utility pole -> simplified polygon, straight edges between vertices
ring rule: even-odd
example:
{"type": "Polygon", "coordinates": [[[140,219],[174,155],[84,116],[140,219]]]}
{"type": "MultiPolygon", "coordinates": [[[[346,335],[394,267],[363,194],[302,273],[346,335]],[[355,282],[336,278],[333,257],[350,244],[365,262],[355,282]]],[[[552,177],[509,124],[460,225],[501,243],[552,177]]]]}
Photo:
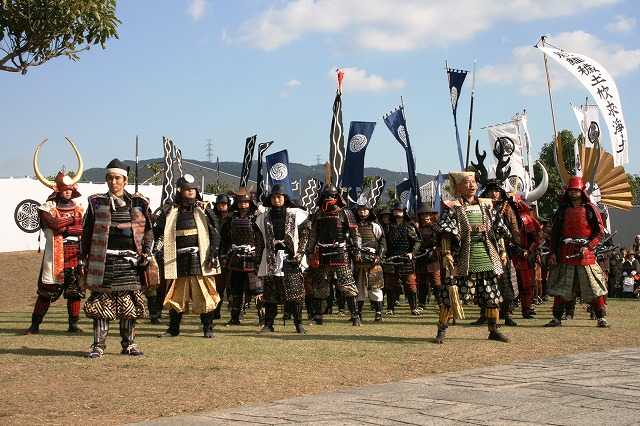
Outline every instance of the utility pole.
{"type": "Polygon", "coordinates": [[[212,140],[214,139],[206,139],[207,143],[206,150],[206,157],[208,162],[212,162],[213,152],[213,147],[212,140]]]}
{"type": "Polygon", "coordinates": [[[316,166],[320,166],[321,164],[320,156],[318,153],[316,156],[316,166]]]}

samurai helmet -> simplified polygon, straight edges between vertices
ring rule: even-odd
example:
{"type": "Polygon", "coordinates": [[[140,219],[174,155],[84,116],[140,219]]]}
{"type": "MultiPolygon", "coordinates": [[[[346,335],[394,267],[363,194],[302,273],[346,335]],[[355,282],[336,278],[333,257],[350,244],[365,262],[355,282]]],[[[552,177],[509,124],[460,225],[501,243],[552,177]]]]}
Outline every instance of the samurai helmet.
{"type": "Polygon", "coordinates": [[[46,138],[39,144],[34,154],[33,162],[34,172],[38,180],[44,185],[54,190],[54,192],[48,197],[48,201],[55,199],[59,192],[70,189],[73,190],[72,198],[80,197],[81,195],[77,190],[77,182],[81,179],[83,171],[83,161],[77,148],[73,142],[67,137],[65,137],[75,151],[78,161],[78,168],[76,172],[72,177],[60,171],[56,176],[54,181],[50,181],[43,176],[39,170],[38,165],[38,156],[41,148],[48,139],[46,138]]]}

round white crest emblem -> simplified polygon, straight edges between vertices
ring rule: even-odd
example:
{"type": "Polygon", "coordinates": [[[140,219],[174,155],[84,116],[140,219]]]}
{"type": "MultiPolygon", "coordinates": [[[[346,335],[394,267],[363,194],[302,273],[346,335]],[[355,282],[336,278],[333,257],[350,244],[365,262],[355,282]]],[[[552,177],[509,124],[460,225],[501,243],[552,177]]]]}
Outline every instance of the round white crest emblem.
{"type": "Polygon", "coordinates": [[[400,195],[400,200],[405,206],[407,202],[407,200],[409,196],[410,191],[408,190],[404,190],[400,195]]]}
{"type": "Polygon", "coordinates": [[[358,152],[367,146],[368,140],[365,135],[359,134],[355,134],[351,139],[349,143],[349,148],[351,152],[358,152]]]}
{"type": "Polygon", "coordinates": [[[270,168],[269,173],[272,179],[277,180],[283,180],[288,175],[288,171],[286,165],[283,163],[276,163],[270,168]]]}
{"type": "Polygon", "coordinates": [[[407,146],[407,141],[405,127],[403,126],[399,126],[397,130],[398,136],[404,145],[407,146]]]}

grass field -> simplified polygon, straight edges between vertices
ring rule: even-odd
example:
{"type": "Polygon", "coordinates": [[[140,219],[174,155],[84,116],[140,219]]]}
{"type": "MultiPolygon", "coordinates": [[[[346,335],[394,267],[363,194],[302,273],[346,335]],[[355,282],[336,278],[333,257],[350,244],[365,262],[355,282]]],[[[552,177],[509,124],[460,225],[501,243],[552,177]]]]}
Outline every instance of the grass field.
{"type": "MultiPolygon", "coordinates": [[[[578,308],[575,319],[553,329],[542,327],[550,318],[551,303],[539,305],[537,318],[532,320],[516,319],[519,326],[502,328],[513,341],[509,344],[487,341],[487,328],[469,325],[478,315],[478,308],[466,306],[467,319],[449,328],[444,346],[430,343],[436,333],[436,307],[432,302],[421,317],[410,316],[408,306],[402,306],[382,323],[373,323],[373,312],[366,311],[363,327],[352,327],[345,316],[329,315],[323,326],[309,327],[306,335],[296,335],[293,323],[276,322],[276,333],[267,336],[257,334],[257,318],[254,311],[248,311],[242,326],[225,328],[220,321],[214,330],[217,338],[204,340],[197,315],[185,315],[179,338],[156,339],[167,327],[150,325],[148,319],[140,320],[137,342],[145,357],[120,356],[118,328],[114,322],[105,357],[93,360],[84,357],[93,339],[90,320],[82,316],[80,324],[86,332],[72,335],[66,332],[67,318],[64,301],[55,302],[43,323],[39,335],[25,336],[21,334],[28,326],[35,294],[35,280],[27,262],[37,262],[33,254],[24,254],[19,268],[31,275],[18,281],[0,273],[0,390],[0,423],[5,425],[97,423],[111,425],[324,392],[472,368],[579,352],[640,346],[640,301],[633,299],[609,299],[608,314],[612,329],[599,329],[583,309],[578,308]]],[[[0,254],[0,270],[8,267],[6,254],[0,254]]],[[[228,311],[223,310],[223,323],[230,317],[228,311]]]]}

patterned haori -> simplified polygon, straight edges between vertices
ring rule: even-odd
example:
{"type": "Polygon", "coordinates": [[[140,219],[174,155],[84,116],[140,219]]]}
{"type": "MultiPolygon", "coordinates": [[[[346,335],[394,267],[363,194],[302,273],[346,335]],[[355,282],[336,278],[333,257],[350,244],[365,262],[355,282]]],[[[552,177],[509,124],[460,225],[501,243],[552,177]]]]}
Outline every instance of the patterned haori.
{"type": "Polygon", "coordinates": [[[498,250],[497,239],[499,229],[508,235],[508,231],[501,220],[493,216],[491,200],[479,199],[477,204],[462,203],[458,201],[450,203],[449,208],[443,212],[436,227],[436,233],[449,236],[451,243],[451,253],[457,261],[455,265],[454,277],[447,277],[437,297],[439,303],[450,307],[449,288],[457,284],[461,302],[466,303],[473,301],[483,307],[496,307],[503,300],[497,284],[497,276],[502,274],[503,270],[498,250]]]}

